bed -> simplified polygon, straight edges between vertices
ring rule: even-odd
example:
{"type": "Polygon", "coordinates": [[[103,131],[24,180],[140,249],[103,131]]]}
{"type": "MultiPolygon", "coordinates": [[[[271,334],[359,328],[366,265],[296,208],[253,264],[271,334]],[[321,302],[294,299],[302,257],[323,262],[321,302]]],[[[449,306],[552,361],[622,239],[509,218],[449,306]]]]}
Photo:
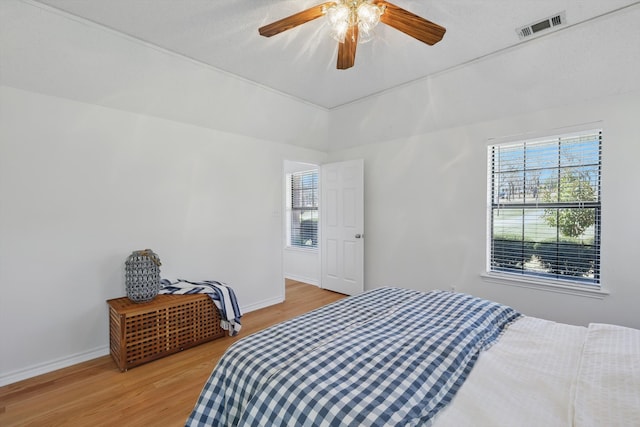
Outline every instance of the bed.
{"type": "Polygon", "coordinates": [[[640,330],[594,323],[588,327],[571,326],[525,316],[506,306],[464,294],[442,291],[422,292],[400,288],[384,287],[346,298],[245,338],[231,345],[210,376],[187,422],[188,426],[436,426],[640,426],[640,330]]]}

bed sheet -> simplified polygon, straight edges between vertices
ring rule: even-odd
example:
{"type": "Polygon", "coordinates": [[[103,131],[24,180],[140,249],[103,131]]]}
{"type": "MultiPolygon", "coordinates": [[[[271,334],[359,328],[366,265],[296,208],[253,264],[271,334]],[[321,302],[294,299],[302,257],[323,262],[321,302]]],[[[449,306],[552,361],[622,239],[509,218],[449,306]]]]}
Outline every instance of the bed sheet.
{"type": "Polygon", "coordinates": [[[440,414],[435,420],[434,427],[477,427],[481,426],[502,427],[571,426],[571,409],[575,393],[575,382],[578,370],[578,363],[588,328],[563,324],[531,317],[523,317],[509,327],[498,343],[483,353],[479,358],[474,368],[452,402],[440,414]]]}
{"type": "Polygon", "coordinates": [[[483,353],[453,400],[435,419],[434,427],[536,427],[540,426],[551,427],[623,427],[640,426],[640,330],[611,325],[594,324],[584,327],[562,324],[531,317],[523,317],[510,326],[498,343],[483,353]]]}
{"type": "Polygon", "coordinates": [[[615,427],[640,426],[640,330],[618,326],[601,324],[591,324],[587,336],[578,375],[577,388],[574,410],[575,427],[615,427]]]}

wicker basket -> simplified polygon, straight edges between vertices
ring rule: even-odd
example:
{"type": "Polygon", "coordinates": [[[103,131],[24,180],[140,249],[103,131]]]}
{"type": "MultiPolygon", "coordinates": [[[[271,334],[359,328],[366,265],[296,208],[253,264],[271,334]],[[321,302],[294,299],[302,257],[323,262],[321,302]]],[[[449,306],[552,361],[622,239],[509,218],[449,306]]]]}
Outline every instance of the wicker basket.
{"type": "Polygon", "coordinates": [[[127,296],[131,301],[139,303],[150,301],[155,298],[159,291],[160,287],[160,271],[159,267],[161,264],[157,255],[150,248],[145,250],[135,251],[129,256],[125,262],[125,279],[127,296]]]}

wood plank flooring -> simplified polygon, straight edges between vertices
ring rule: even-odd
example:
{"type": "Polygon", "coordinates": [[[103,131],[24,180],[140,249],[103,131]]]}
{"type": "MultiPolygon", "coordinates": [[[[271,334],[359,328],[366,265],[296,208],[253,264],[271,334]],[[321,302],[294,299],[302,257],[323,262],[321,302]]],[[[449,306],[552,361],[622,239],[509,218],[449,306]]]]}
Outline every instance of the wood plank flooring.
{"type": "Polygon", "coordinates": [[[243,331],[236,337],[224,337],[121,373],[110,356],[106,356],[0,388],[0,426],[160,426],[167,427],[183,425],[194,406],[201,390],[218,360],[228,346],[238,339],[277,323],[343,298],[344,295],[324,290],[308,284],[287,280],[285,302],[243,315],[243,331]]]}

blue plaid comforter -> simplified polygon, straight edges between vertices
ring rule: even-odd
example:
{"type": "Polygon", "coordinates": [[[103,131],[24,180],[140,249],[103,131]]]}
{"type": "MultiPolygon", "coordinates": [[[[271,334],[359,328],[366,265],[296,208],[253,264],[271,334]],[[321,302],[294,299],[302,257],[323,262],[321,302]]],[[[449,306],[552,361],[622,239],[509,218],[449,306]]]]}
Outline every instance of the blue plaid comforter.
{"type": "Polygon", "coordinates": [[[352,296],[262,331],[237,342],[229,348],[210,376],[187,423],[191,426],[397,426],[428,425],[436,414],[449,403],[471,370],[480,352],[493,344],[507,325],[521,316],[509,307],[463,294],[440,291],[423,292],[387,287],[352,296]]]}

